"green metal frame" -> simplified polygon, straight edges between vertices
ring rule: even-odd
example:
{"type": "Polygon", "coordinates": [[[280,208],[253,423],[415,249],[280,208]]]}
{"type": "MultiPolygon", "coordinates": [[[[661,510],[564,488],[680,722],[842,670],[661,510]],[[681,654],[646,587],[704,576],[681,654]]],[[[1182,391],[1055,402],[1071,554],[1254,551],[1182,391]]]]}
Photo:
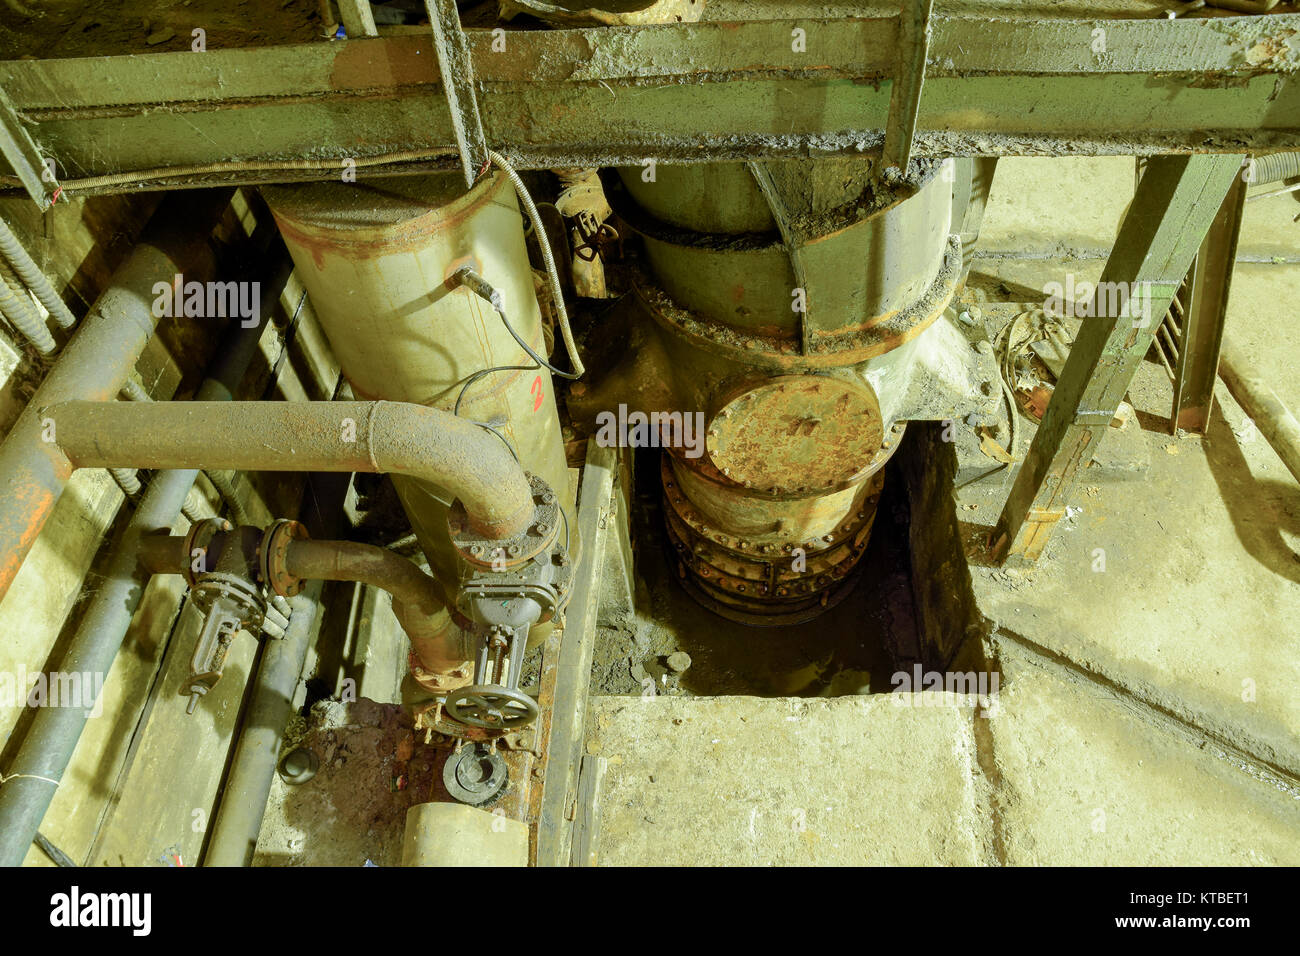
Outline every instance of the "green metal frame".
{"type": "Polygon", "coordinates": [[[1214,401],[1214,394],[1240,228],[1244,211],[1247,183],[1244,177],[1237,177],[1207,233],[1185,281],[1186,297],[1181,316],[1166,315],[1166,324],[1174,326],[1178,350],[1174,371],[1174,395],[1171,412],[1171,432],[1181,429],[1203,433],[1207,432],[1214,401]]]}
{"type": "MultiPolygon", "coordinates": [[[[875,154],[883,145],[904,34],[897,17],[507,31],[503,51],[486,30],[466,31],[486,142],[521,168],[745,160],[786,156],[875,154]],[[796,28],[806,31],[804,53],[791,40],[796,28]]],[[[56,156],[70,191],[123,191],[193,182],[257,182],[330,176],[345,159],[455,167],[459,150],[452,116],[440,81],[433,37],[423,29],[410,35],[288,46],[0,63],[0,84],[43,154],[56,156]],[[155,173],[89,185],[77,179],[144,170],[155,173]]],[[[915,156],[1264,152],[1300,148],[1300,14],[1185,20],[1000,20],[934,16],[911,150],[915,156]]]]}
{"type": "Polygon", "coordinates": [[[1132,315],[1132,299],[1114,315],[1085,319],[1000,517],[994,537],[994,552],[1007,558],[1037,560],[1065,509],[1083,470],[1091,462],[1169,305],[1230,189],[1241,174],[1245,155],[1157,156],[1148,163],[1098,285],[1098,297],[1109,284],[1142,289],[1148,298],[1146,317],[1132,315]]]}

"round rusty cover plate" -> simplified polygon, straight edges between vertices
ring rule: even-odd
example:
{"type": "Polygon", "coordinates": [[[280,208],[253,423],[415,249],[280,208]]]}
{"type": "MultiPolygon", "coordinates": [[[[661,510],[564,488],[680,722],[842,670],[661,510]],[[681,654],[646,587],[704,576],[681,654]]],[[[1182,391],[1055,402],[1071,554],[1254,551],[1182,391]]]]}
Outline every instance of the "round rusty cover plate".
{"type": "Polygon", "coordinates": [[[710,423],[706,444],[712,462],[724,476],[745,486],[771,492],[812,491],[834,487],[851,479],[868,466],[883,440],[883,426],[877,398],[870,388],[824,375],[779,376],[747,391],[728,402],[710,423]]]}

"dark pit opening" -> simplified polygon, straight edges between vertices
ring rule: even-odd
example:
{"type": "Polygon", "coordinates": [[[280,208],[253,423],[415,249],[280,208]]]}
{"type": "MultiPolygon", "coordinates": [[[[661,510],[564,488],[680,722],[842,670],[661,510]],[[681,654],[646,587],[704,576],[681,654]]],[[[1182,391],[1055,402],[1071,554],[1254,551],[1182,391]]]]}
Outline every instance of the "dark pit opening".
{"type": "Polygon", "coordinates": [[[890,692],[894,672],[908,670],[922,658],[911,581],[908,495],[899,466],[889,462],[874,527],[850,595],[808,623],[759,628],[727,620],[697,603],[681,585],[666,544],[657,451],[649,450],[635,453],[631,535],[635,562],[636,598],[633,612],[600,619],[594,652],[591,694],[610,695],[654,693],[687,696],[833,696],[890,692]],[[689,667],[679,672],[681,657],[681,651],[690,656],[689,667]]]}

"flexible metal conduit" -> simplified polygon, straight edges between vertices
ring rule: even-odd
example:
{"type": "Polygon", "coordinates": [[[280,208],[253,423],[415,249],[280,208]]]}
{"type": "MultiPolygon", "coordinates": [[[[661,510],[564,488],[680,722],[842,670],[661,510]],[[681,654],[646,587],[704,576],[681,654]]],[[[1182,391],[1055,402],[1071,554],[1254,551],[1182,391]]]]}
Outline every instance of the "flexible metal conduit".
{"type": "Polygon", "coordinates": [[[1284,152],[1263,155],[1252,158],[1253,168],[1252,185],[1262,185],[1300,176],[1300,152],[1284,152]]]}
{"type": "Polygon", "coordinates": [[[75,325],[75,318],[34,261],[30,257],[6,222],[0,218],[0,253],[45,308],[56,323],[63,328],[70,329],[75,325]]]}
{"type": "Polygon", "coordinates": [[[41,317],[32,306],[25,290],[16,279],[12,280],[5,274],[6,270],[0,263],[0,312],[14,330],[21,334],[40,354],[48,356],[56,351],[56,342],[41,317]]]}
{"type": "Polygon", "coordinates": [[[525,530],[535,508],[523,469],[499,439],[473,423],[441,410],[416,404],[381,402],[162,402],[147,404],[117,402],[71,401],[45,407],[41,414],[53,422],[57,445],[69,467],[199,468],[204,469],[395,473],[427,481],[461,500],[474,529],[488,538],[506,538],[525,530]]]}
{"type": "MultiPolygon", "coordinates": [[[[141,539],[171,527],[197,477],[197,470],[189,469],[156,473],[115,547],[110,568],[85,613],[58,669],[67,673],[108,674],[141,599],[150,573],[139,559],[141,539]]],[[[21,865],[74,752],[86,722],[88,710],[78,707],[46,707],[37,709],[31,725],[0,786],[0,867],[21,865]]],[[[255,354],[262,327],[235,329],[197,395],[208,403],[229,401],[255,354]]]]}
{"type": "Polygon", "coordinates": [[[112,400],[123,386],[160,319],[153,312],[153,285],[161,280],[171,281],[177,273],[199,281],[210,279],[216,266],[207,235],[230,200],[230,190],[213,190],[164,200],[145,234],[70,341],[0,446],[0,599],[7,592],[71,474],[71,465],[56,445],[48,441],[42,407],[73,399],[112,400]]]}

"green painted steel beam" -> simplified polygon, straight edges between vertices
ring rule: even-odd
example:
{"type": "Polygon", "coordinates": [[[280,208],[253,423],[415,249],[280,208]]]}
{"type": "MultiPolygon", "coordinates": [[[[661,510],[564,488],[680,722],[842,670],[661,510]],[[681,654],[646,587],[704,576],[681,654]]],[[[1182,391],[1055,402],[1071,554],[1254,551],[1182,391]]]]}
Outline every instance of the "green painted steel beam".
{"type": "MultiPolygon", "coordinates": [[[[503,39],[481,29],[466,32],[487,143],[522,167],[610,165],[645,161],[689,162],[877,152],[887,124],[900,35],[898,18],[707,23],[506,32],[503,39]]],[[[1300,14],[1187,20],[999,20],[935,16],[914,141],[915,156],[1273,151],[1300,147],[1300,14]]],[[[419,34],[290,46],[0,63],[0,84],[45,154],[57,157],[62,175],[78,178],[150,169],[277,161],[307,166],[395,154],[453,165],[458,149],[431,36],[419,34]]],[[[320,177],[311,170],[222,169],[226,182],[320,177]]]]}
{"type": "Polygon", "coordinates": [[[994,536],[994,553],[1009,559],[1037,560],[1057,522],[1064,516],[1082,471],[1093,460],[1137,369],[1228,192],[1243,173],[1244,155],[1165,156],[1153,158],[1141,178],[1097,287],[1089,317],[1084,318],[1052,396],[1000,516],[994,536]]]}
{"type": "Polygon", "coordinates": [[[47,209],[58,196],[58,184],[48,167],[38,148],[0,87],[0,156],[4,157],[19,183],[41,210],[47,209]]]}

